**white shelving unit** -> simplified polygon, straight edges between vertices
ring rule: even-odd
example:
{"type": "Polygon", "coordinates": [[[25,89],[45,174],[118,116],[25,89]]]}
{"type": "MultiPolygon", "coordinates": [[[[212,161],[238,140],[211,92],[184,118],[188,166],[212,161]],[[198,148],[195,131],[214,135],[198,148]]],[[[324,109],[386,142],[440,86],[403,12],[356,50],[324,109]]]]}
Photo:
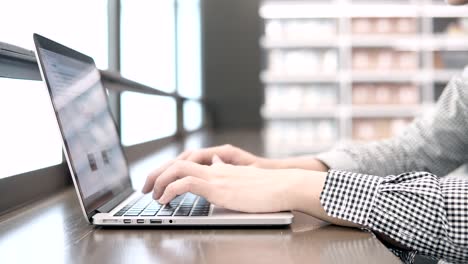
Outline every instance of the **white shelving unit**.
{"type": "Polygon", "coordinates": [[[432,18],[437,17],[464,17],[468,11],[468,6],[458,7],[444,5],[442,1],[421,0],[393,1],[398,3],[392,3],[392,1],[365,1],[369,3],[361,3],[361,1],[344,0],[326,1],[269,1],[260,8],[260,16],[265,19],[274,19],[335,18],[339,19],[343,18],[364,17],[413,17],[417,18],[424,17],[432,18]]]}
{"type": "Polygon", "coordinates": [[[266,102],[262,111],[266,126],[265,130],[269,156],[282,156],[318,152],[344,142],[365,141],[372,138],[365,138],[367,122],[372,122],[394,133],[401,129],[414,118],[432,109],[436,100],[436,86],[441,87],[462,70],[463,66],[447,64],[445,52],[468,56],[468,6],[451,7],[438,0],[378,1],[334,0],[330,1],[304,0],[300,1],[279,1],[272,0],[264,2],[259,11],[260,16],[265,20],[266,32],[259,41],[266,57],[266,66],[260,77],[265,86],[266,102]],[[417,102],[406,104],[376,102],[364,104],[353,104],[356,90],[358,85],[377,90],[387,86],[400,90],[400,97],[404,97],[404,88],[416,91],[418,97],[417,102]],[[374,52],[380,57],[389,57],[389,52],[400,59],[400,65],[417,65],[414,67],[365,69],[356,67],[356,55],[362,51],[370,53],[374,52]],[[377,32],[357,33],[354,26],[361,19],[372,21],[385,27],[388,19],[414,29],[407,32],[377,32]],[[466,31],[449,34],[436,28],[435,25],[451,23],[461,18],[466,31]],[[324,70],[308,61],[317,59],[312,55],[316,51],[318,59],[329,62],[324,70]],[[297,104],[306,106],[310,103],[318,107],[285,107],[278,104],[297,104]],[[363,125],[364,137],[356,135],[356,128],[358,124],[363,125]],[[335,100],[330,99],[332,95],[325,89],[334,89],[335,100]],[[314,22],[316,30],[307,30],[307,26],[312,29],[314,25],[306,25],[314,22]],[[294,61],[302,63],[305,67],[294,65],[294,61]]]}

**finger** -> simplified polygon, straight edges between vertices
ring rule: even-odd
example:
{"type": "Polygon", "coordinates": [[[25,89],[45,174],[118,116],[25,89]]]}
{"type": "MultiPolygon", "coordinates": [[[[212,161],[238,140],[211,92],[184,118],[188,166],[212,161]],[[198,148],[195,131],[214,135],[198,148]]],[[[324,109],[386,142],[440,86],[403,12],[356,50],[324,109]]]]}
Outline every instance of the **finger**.
{"type": "Polygon", "coordinates": [[[158,200],[164,192],[165,188],[171,183],[177,180],[190,176],[207,180],[210,174],[209,167],[195,163],[187,161],[180,160],[176,162],[159,176],[156,180],[153,187],[153,198],[158,200]]]}
{"type": "Polygon", "coordinates": [[[150,173],[147,177],[144,185],[142,189],[142,192],[145,194],[151,191],[152,188],[156,179],[161,173],[163,171],[168,167],[173,164],[174,161],[172,160],[165,163],[157,169],[150,173]]]}
{"type": "Polygon", "coordinates": [[[233,158],[233,148],[229,145],[222,145],[224,146],[219,146],[208,148],[207,148],[192,152],[186,159],[186,160],[205,165],[211,165],[212,161],[213,155],[217,155],[221,157],[226,162],[231,162],[233,158]]]}
{"type": "Polygon", "coordinates": [[[186,151],[182,153],[181,153],[176,159],[168,161],[160,167],[149,174],[145,182],[144,186],[142,190],[143,193],[148,193],[151,191],[158,176],[166,170],[178,160],[182,160],[188,157],[192,152],[193,151],[186,151]]]}
{"type": "Polygon", "coordinates": [[[223,160],[217,155],[215,155],[217,154],[213,155],[212,160],[212,164],[225,164],[223,160]]]}
{"type": "Polygon", "coordinates": [[[164,193],[159,200],[159,203],[163,204],[167,204],[177,196],[189,192],[206,198],[210,196],[212,186],[206,181],[197,177],[187,176],[168,185],[165,190],[164,193]]]}

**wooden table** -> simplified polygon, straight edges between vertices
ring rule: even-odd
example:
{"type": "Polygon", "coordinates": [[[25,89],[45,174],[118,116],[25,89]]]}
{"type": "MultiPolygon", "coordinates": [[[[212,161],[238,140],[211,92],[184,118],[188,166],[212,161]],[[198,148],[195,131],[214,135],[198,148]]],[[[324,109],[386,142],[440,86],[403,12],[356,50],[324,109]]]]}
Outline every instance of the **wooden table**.
{"type": "MultiPolygon", "coordinates": [[[[88,225],[81,213],[74,189],[70,188],[47,199],[39,201],[0,218],[0,263],[183,263],[349,263],[401,263],[398,259],[379,242],[373,235],[359,230],[328,225],[316,219],[296,212],[294,222],[291,226],[279,228],[210,228],[132,229],[98,228],[88,225]]],[[[184,143],[174,143],[150,156],[132,165],[132,179],[136,188],[140,188],[147,173],[163,161],[172,158],[184,148],[195,148],[228,142],[240,146],[258,154],[263,154],[263,146],[261,136],[254,132],[200,133],[190,136],[184,143]]]]}

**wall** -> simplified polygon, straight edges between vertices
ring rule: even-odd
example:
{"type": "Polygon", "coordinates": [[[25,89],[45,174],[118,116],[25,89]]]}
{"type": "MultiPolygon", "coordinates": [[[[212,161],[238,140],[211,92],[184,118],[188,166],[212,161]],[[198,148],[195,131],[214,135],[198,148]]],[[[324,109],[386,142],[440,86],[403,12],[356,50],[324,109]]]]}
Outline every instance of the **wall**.
{"type": "Polygon", "coordinates": [[[259,45],[259,38],[261,34],[262,28],[258,13],[258,9],[260,0],[204,0],[202,5],[204,42],[203,46],[205,96],[208,110],[212,118],[214,128],[220,130],[246,128],[261,128],[262,120],[260,114],[260,109],[263,99],[263,90],[259,78],[261,63],[261,53],[259,45]]]}

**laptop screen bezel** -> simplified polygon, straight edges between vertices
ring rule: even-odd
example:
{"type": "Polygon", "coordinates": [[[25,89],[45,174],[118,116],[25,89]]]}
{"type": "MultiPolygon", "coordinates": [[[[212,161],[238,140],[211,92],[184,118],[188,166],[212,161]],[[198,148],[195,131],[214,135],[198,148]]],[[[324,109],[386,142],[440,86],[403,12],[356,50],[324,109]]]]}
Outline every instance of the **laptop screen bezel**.
{"type": "MultiPolygon", "coordinates": [[[[123,154],[125,161],[125,165],[126,169],[125,174],[125,181],[120,188],[110,190],[110,191],[96,197],[91,197],[92,201],[88,203],[85,203],[85,198],[81,189],[73,161],[70,157],[70,151],[68,143],[65,137],[63,128],[59,118],[57,109],[53,99],[53,94],[50,87],[50,83],[47,77],[47,73],[41,58],[42,58],[41,49],[43,49],[54,52],[73,59],[78,60],[96,67],[94,60],[90,57],[72,49],[44,37],[34,33],[34,40],[36,48],[36,52],[41,73],[48,90],[58,125],[62,136],[64,153],[68,163],[70,172],[74,182],[76,190],[78,194],[83,211],[89,222],[91,220],[93,215],[96,214],[97,209],[117,197],[123,193],[130,193],[134,192],[132,185],[128,168],[128,162],[119,137],[119,147],[123,154]]],[[[118,132],[117,126],[110,109],[108,98],[105,96],[107,108],[106,108],[114,123],[116,131],[118,132]]],[[[105,89],[101,80],[100,80],[102,88],[105,89]]],[[[128,197],[121,197],[122,201],[128,197]]],[[[88,196],[86,199],[90,199],[88,196]]]]}

